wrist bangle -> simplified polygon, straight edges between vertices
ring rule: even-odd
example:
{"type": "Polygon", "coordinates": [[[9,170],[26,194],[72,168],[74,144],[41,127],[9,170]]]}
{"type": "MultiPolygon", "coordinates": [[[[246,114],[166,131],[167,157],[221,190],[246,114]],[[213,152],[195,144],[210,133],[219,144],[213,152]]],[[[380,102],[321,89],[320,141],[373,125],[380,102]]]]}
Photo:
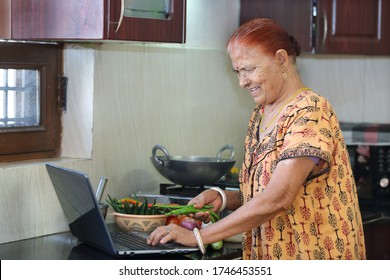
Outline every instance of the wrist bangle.
{"type": "Polygon", "coordinates": [[[203,255],[204,253],[205,255],[205,247],[203,243],[202,238],[200,234],[200,232],[198,228],[194,228],[193,230],[194,236],[195,236],[198,247],[203,255]]]}
{"type": "Polygon", "coordinates": [[[211,187],[210,189],[217,191],[221,196],[222,198],[222,204],[219,210],[218,211],[218,212],[222,212],[225,208],[227,204],[227,198],[226,194],[221,188],[217,187],[211,187]]]}

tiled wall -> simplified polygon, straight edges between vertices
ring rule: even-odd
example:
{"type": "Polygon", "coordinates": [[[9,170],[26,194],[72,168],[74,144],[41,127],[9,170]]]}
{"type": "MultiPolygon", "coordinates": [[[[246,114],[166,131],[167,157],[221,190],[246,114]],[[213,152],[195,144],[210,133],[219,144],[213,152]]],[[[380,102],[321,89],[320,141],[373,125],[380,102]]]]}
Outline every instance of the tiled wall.
{"type": "Polygon", "coordinates": [[[390,112],[389,108],[390,102],[390,57],[370,56],[347,56],[325,55],[303,55],[299,61],[299,68],[304,81],[312,88],[328,98],[333,105],[340,120],[348,122],[385,123],[390,123],[390,112]]]}

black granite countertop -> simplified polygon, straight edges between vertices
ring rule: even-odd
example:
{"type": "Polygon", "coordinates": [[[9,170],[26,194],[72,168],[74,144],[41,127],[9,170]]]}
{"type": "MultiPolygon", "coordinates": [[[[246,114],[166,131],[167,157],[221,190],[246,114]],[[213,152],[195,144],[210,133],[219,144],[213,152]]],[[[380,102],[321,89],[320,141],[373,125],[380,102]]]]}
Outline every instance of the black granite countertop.
{"type": "Polygon", "coordinates": [[[79,242],[70,232],[65,232],[56,234],[39,237],[7,243],[0,244],[0,259],[3,260],[103,260],[126,259],[159,259],[190,260],[213,259],[241,259],[241,243],[228,242],[224,242],[224,247],[220,250],[207,249],[205,256],[198,252],[188,254],[161,254],[129,256],[123,257],[113,256],[90,246],[79,242]]]}

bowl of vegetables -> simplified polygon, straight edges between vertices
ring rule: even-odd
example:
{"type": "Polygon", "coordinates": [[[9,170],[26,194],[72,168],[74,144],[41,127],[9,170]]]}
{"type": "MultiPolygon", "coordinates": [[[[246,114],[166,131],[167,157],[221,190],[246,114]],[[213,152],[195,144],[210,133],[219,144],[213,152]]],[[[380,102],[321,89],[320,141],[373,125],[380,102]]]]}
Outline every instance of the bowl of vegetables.
{"type": "Polygon", "coordinates": [[[143,215],[125,214],[114,212],[115,221],[119,228],[126,231],[138,231],[147,232],[152,231],[159,226],[165,225],[167,220],[167,216],[163,214],[161,215],[143,215]]]}
{"type": "Polygon", "coordinates": [[[113,214],[115,219],[115,223],[123,230],[128,231],[138,231],[147,232],[152,231],[159,226],[165,225],[168,217],[160,208],[156,207],[156,202],[150,203],[144,197],[144,201],[140,201],[134,194],[134,198],[127,198],[117,199],[108,195],[107,203],[112,207],[114,211],[113,214]]]}
{"type": "MultiPolygon", "coordinates": [[[[204,212],[206,211],[210,213],[210,218],[213,222],[219,220],[219,216],[210,209],[214,208],[210,205],[205,205],[202,209],[195,208],[193,204],[182,205],[169,203],[156,203],[156,198],[153,198],[153,203],[149,203],[147,197],[138,198],[134,193],[133,197],[128,197],[117,199],[108,195],[107,203],[112,207],[114,211],[113,213],[116,223],[121,229],[129,231],[131,230],[140,231],[152,231],[159,226],[169,224],[173,217],[190,215],[199,212],[204,212]]],[[[186,228],[192,230],[190,220],[185,219],[181,225],[186,228]]]]}

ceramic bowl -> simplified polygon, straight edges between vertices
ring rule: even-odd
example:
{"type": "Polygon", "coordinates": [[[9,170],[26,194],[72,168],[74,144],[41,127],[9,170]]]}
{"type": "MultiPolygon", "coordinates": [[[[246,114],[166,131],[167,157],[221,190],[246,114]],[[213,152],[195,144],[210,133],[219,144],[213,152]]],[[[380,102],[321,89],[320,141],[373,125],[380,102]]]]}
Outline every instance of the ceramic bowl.
{"type": "Polygon", "coordinates": [[[115,220],[116,224],[123,230],[128,231],[137,231],[148,232],[152,231],[159,226],[165,225],[167,220],[167,215],[141,215],[125,214],[114,212],[115,220]]]}

